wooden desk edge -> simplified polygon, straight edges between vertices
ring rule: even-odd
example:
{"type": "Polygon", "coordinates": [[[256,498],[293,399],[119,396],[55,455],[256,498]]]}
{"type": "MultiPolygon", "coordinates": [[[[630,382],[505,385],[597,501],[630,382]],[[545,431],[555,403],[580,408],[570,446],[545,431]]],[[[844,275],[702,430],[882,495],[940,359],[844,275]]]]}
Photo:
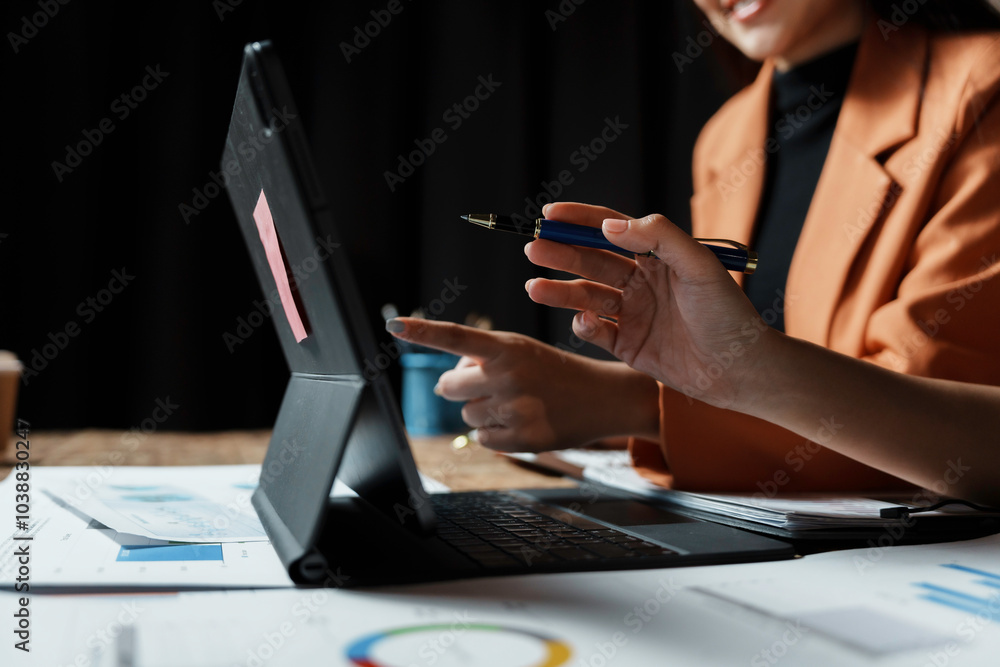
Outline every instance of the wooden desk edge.
{"type": "MultiPolygon", "coordinates": [[[[91,466],[95,465],[128,466],[254,464],[263,460],[270,437],[269,430],[206,432],[148,432],[87,429],[76,431],[37,431],[30,434],[29,463],[34,466],[91,466]]],[[[574,480],[543,474],[516,464],[510,459],[474,443],[456,451],[450,444],[455,435],[442,436],[411,438],[411,449],[420,471],[457,491],[520,488],[566,488],[574,486],[574,480]]],[[[13,440],[0,458],[0,479],[5,479],[16,463],[13,440]]]]}

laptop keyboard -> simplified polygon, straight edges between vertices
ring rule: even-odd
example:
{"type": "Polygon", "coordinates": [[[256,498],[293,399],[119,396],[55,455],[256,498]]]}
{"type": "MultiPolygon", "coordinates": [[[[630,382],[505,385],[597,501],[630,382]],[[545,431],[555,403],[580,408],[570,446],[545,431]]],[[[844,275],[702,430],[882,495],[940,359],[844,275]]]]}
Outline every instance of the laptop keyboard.
{"type": "Polygon", "coordinates": [[[487,568],[505,568],[530,566],[557,567],[569,562],[619,560],[655,558],[659,559],[679,553],[642,539],[551,507],[544,513],[517,501],[512,495],[500,492],[475,492],[468,493],[432,494],[431,499],[438,518],[437,536],[472,560],[487,568]],[[556,518],[561,515],[567,522],[556,518]]]}

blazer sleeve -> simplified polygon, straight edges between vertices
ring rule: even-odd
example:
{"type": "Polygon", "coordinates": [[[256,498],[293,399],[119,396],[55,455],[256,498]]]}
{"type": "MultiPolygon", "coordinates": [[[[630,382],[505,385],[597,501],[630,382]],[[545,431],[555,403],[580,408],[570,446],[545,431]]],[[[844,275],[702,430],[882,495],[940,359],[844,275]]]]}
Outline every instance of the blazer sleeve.
{"type": "MultiPolygon", "coordinates": [[[[980,87],[971,81],[955,121],[955,148],[942,158],[943,164],[925,218],[906,254],[900,284],[885,286],[891,297],[869,315],[859,358],[908,374],[1000,385],[1000,280],[995,279],[1000,269],[1000,114],[995,82],[980,87]]],[[[653,481],[679,489],[761,492],[769,496],[779,492],[836,490],[849,492],[910,488],[907,483],[823,447],[835,441],[841,426],[834,415],[816,424],[816,432],[807,439],[756,418],[716,408],[661,386],[661,442],[633,441],[630,446],[637,469],[653,481]]]]}

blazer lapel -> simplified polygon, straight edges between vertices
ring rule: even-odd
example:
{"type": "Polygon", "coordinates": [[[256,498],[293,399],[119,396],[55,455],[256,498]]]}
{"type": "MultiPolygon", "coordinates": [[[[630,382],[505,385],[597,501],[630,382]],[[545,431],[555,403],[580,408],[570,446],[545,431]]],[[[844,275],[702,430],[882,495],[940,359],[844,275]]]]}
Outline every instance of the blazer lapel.
{"type": "Polygon", "coordinates": [[[824,165],[796,249],[787,280],[785,323],[789,334],[831,347],[830,330],[836,309],[852,270],[864,270],[854,262],[873,230],[877,228],[904,186],[884,166],[888,152],[915,136],[926,62],[927,36],[923,29],[907,26],[908,34],[891,33],[884,37],[873,19],[861,40],[853,72],[824,165]]]}

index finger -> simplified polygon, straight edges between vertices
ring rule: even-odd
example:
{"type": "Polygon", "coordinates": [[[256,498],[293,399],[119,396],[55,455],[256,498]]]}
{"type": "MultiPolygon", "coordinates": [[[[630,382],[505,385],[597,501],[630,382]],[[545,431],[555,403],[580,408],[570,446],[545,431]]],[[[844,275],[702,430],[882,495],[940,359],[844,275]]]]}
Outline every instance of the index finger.
{"type": "Polygon", "coordinates": [[[548,219],[574,224],[598,228],[602,227],[603,220],[607,218],[629,218],[633,216],[624,215],[607,207],[573,202],[554,202],[543,207],[543,215],[548,219]]]}
{"type": "Polygon", "coordinates": [[[499,354],[503,345],[498,341],[494,332],[449,322],[441,322],[423,319],[406,317],[397,317],[386,321],[386,330],[397,338],[417,344],[463,356],[468,356],[483,361],[491,360],[499,354]]]}

